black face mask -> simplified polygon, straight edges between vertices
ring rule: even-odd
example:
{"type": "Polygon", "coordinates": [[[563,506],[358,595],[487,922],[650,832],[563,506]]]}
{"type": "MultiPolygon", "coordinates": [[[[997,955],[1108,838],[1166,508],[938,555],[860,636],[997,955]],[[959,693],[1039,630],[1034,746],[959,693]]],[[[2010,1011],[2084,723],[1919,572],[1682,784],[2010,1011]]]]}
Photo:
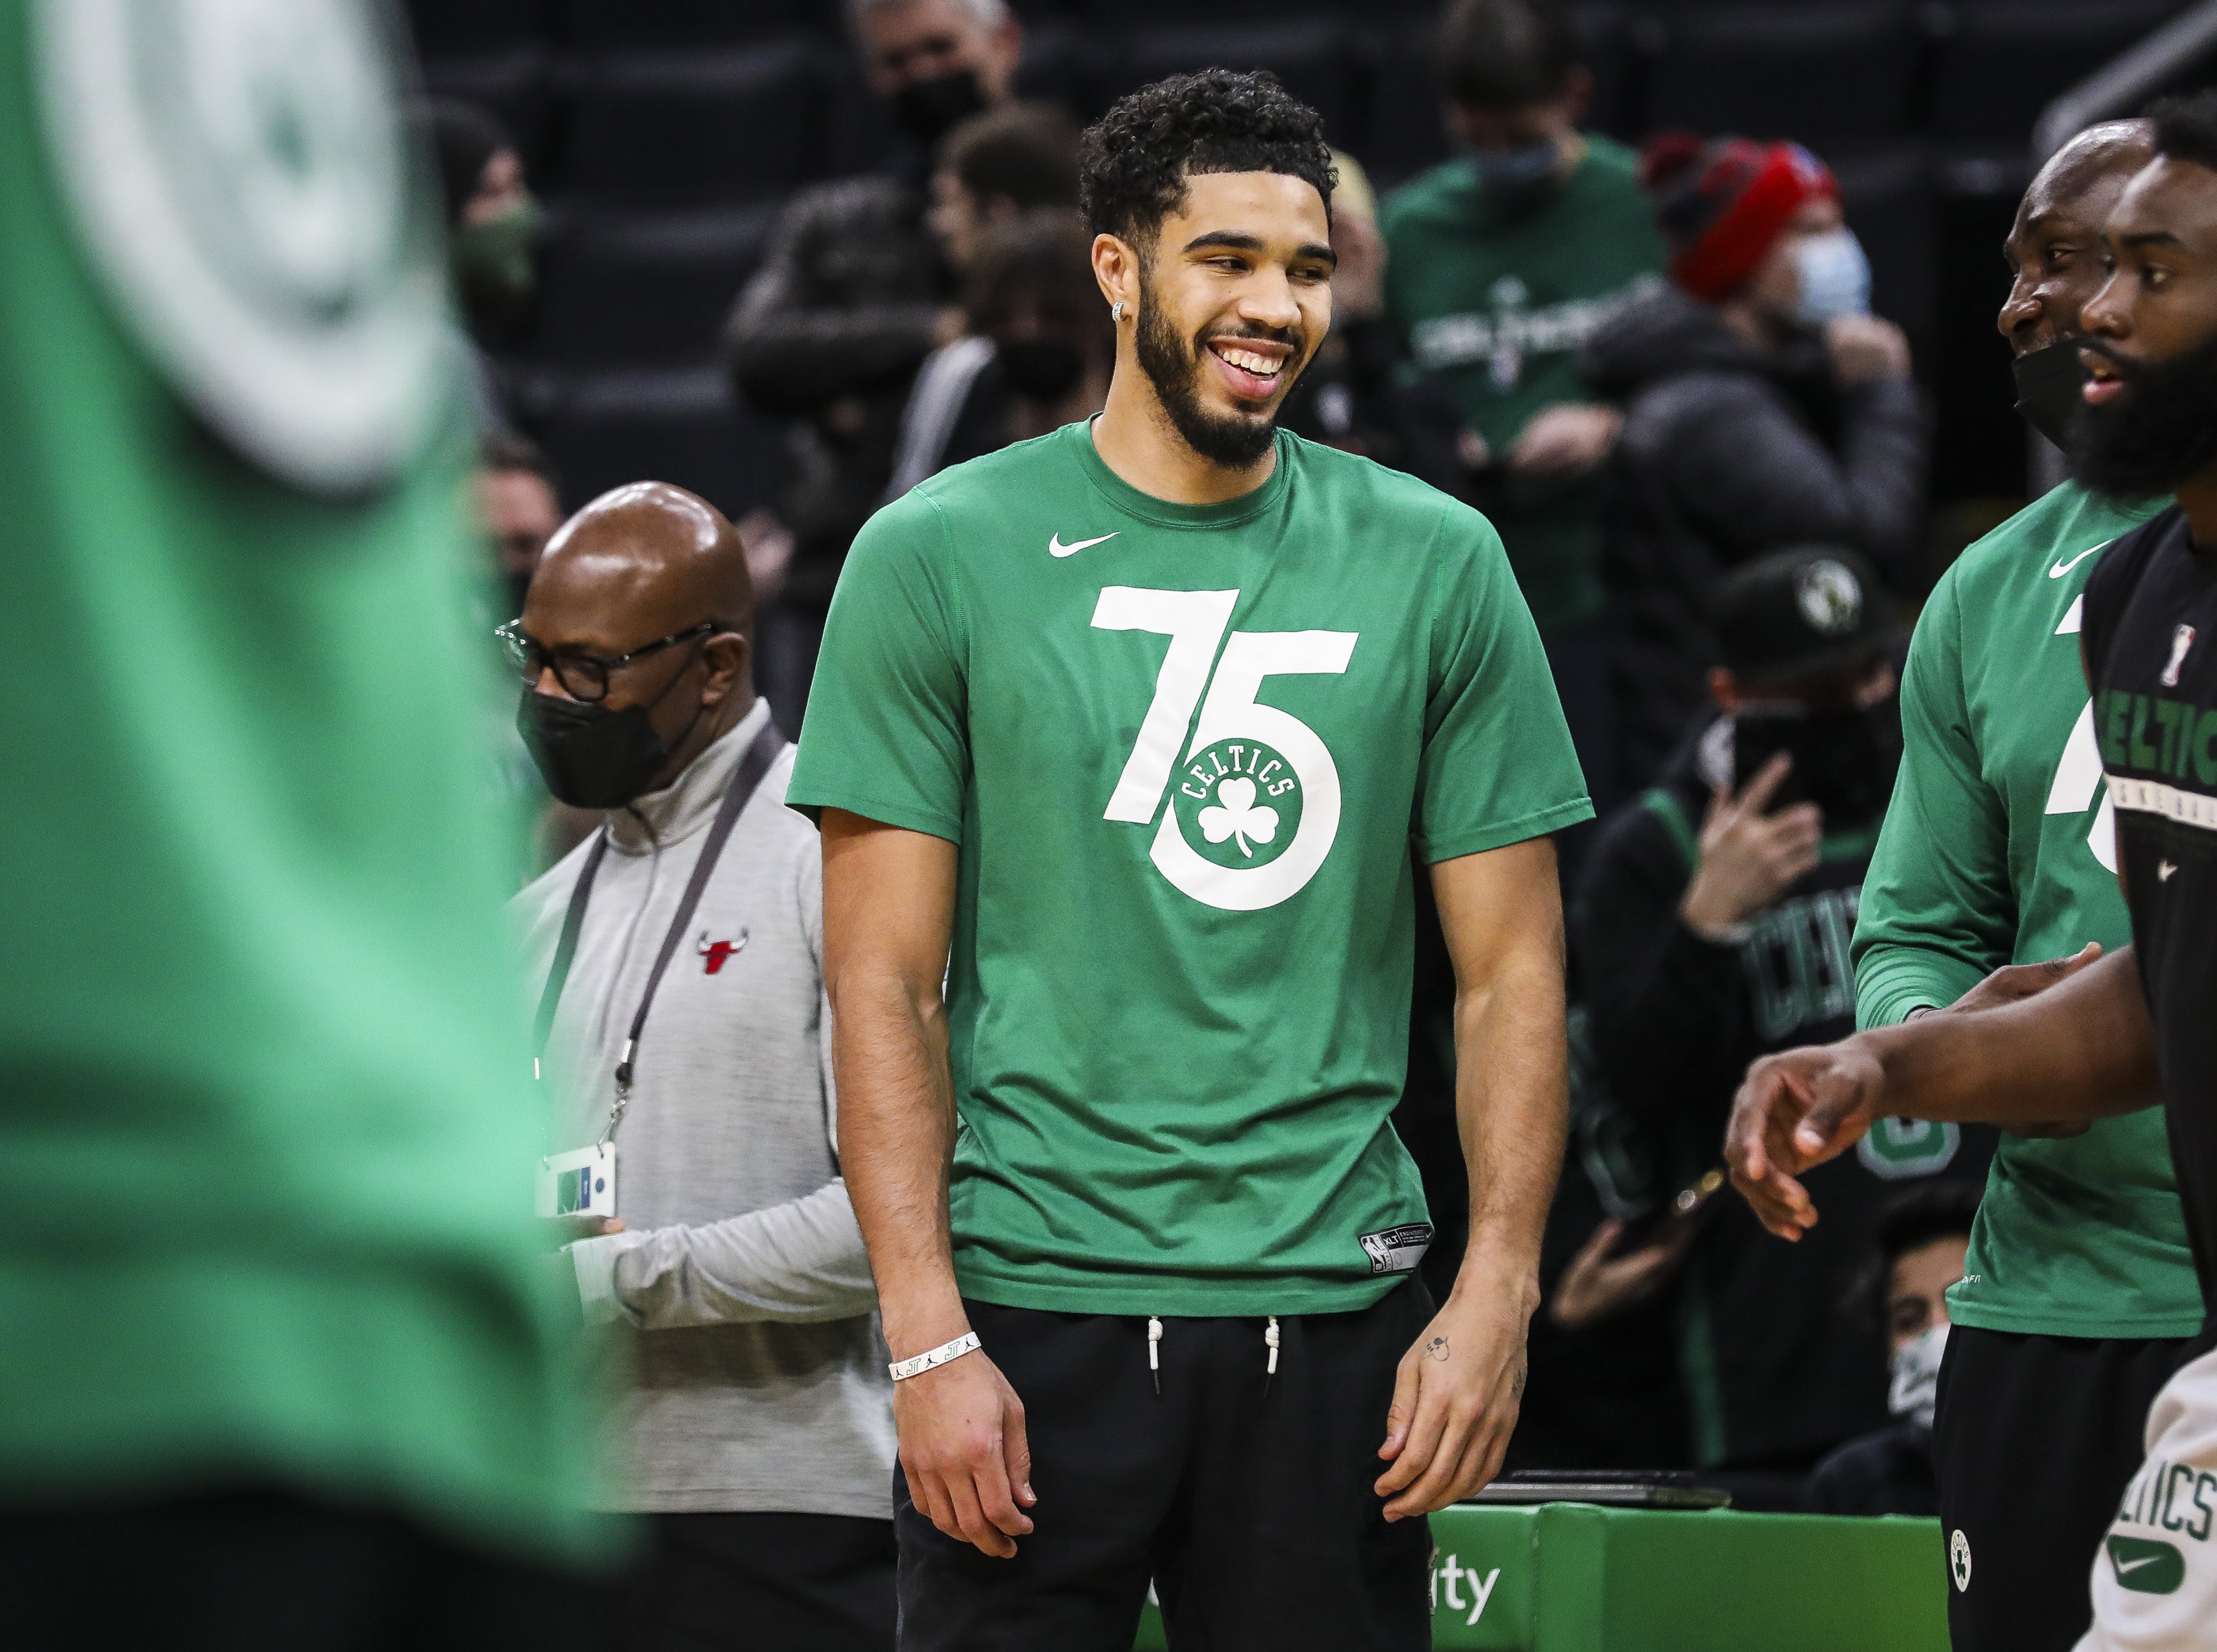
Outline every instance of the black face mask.
{"type": "Polygon", "coordinates": [[[2068,450],[2074,438],[2078,418],[2086,407],[2080,393],[2088,375],[2078,353],[2078,340],[2060,341],[2015,357],[2011,367],[2017,394],[2016,409],[2034,430],[2056,447],[2068,450]]]}
{"type": "Polygon", "coordinates": [[[1825,826],[1876,820],[1883,814],[1891,795],[1903,747],[1898,698],[1892,696],[1869,708],[1819,712],[1741,712],[1734,724],[1734,789],[1744,788],[1771,758],[1782,751],[1792,754],[1792,766],[1771,799],[1770,812],[1800,802],[1814,803],[1823,813],[1825,826]]]}
{"type": "Polygon", "coordinates": [[[976,71],[966,68],[903,86],[894,97],[892,108],[896,121],[927,148],[935,146],[942,136],[965,119],[985,110],[987,104],[976,71]]]}
{"type": "MultiPolygon", "coordinates": [[[[664,743],[651,720],[649,706],[617,708],[526,690],[518,708],[517,727],[551,793],[562,802],[580,808],[610,809],[624,806],[647,790],[670,758],[672,747],[664,743]]],[[[704,708],[699,708],[678,742],[681,746],[704,708]]],[[[690,673],[681,672],[670,687],[673,689],[690,673]]]]}
{"type": "Polygon", "coordinates": [[[2125,360],[2093,340],[2087,346],[2108,356],[2127,387],[2118,400],[2086,410],[2078,425],[2072,468],[2079,481],[2097,492],[2121,501],[2150,498],[2171,491],[2217,461],[2217,339],[2166,360],[2146,362],[2125,360]]]}
{"type": "Polygon", "coordinates": [[[1036,338],[1016,341],[997,346],[996,356],[1010,388],[1017,395],[1035,401],[1059,402],[1070,394],[1083,376],[1085,359],[1078,346],[1064,339],[1036,338]]]}

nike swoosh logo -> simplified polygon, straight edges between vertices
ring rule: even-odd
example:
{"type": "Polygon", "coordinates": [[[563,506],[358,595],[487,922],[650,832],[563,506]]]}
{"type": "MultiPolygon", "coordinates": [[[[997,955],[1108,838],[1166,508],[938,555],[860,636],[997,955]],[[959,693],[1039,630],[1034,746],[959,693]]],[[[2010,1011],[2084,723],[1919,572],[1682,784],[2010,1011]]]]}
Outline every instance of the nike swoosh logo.
{"type": "Polygon", "coordinates": [[[1065,558],[1081,550],[1117,536],[1117,533],[1112,533],[1065,545],[1059,541],[1059,534],[1052,535],[1049,548],[1050,554],[1056,558],[1065,558]]]}
{"type": "Polygon", "coordinates": [[[2049,569],[2048,577],[2052,579],[2060,579],[2079,562],[2103,549],[2109,541],[2105,542],[2083,551],[2067,561],[2060,560],[2049,569]]]}
{"type": "Polygon", "coordinates": [[[2128,1562],[2113,1558],[2113,1564],[2117,1573],[2121,1575],[2155,1563],[2167,1556],[2149,1556],[2128,1562]]]}
{"type": "Polygon", "coordinates": [[[2167,882],[2168,879],[2178,869],[2177,864],[2166,861],[2160,861],[2157,869],[2159,882],[2167,882]]]}

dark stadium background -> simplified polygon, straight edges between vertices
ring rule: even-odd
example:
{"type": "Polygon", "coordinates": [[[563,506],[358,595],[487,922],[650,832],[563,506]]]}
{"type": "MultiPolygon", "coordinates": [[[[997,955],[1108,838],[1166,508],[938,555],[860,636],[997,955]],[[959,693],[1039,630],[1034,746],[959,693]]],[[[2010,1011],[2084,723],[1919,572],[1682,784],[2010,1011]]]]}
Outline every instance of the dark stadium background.
{"type": "MultiPolygon", "coordinates": [[[[617,482],[652,476],[695,487],[734,517],[775,498],[782,429],[734,402],[713,356],[719,324],[762,254],[782,200],[799,185],[873,168],[889,145],[890,131],[858,78],[837,0],[411,0],[409,9],[429,89],[482,102],[510,127],[550,215],[536,311],[515,340],[510,363],[522,420],[550,449],[569,509],[617,482]]],[[[1831,163],[1875,270],[1874,308],[1905,326],[1937,415],[1930,572],[2024,498],[2027,455],[1992,316],[2007,284],[1998,248],[2029,172],[2031,130],[2043,106],[2183,9],[2178,0],[1968,0],[1926,4],[1818,0],[1726,5],[1654,0],[1577,8],[1597,87],[1590,126],[1629,141],[1671,127],[1800,139],[1831,163]]],[[[1028,33],[1020,89],[1093,118],[1122,92],[1170,72],[1210,65],[1269,68],[1325,114],[1332,140],[1362,161],[1382,192],[1447,154],[1427,65],[1436,0],[1014,0],[1028,33]]]]}

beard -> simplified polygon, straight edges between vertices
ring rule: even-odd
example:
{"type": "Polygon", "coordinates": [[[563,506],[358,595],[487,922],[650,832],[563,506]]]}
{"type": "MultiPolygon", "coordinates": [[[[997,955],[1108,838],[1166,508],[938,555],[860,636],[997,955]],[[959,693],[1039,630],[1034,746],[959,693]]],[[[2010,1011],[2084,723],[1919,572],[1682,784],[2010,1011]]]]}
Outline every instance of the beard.
{"type": "MultiPolygon", "coordinates": [[[[1242,470],[1257,463],[1269,448],[1276,433],[1276,415],[1304,359],[1300,336],[1283,331],[1244,326],[1238,334],[1293,344],[1294,350],[1280,374],[1285,386],[1269,412],[1255,418],[1216,415],[1201,405],[1200,384],[1207,347],[1198,340],[1182,340],[1143,274],[1135,331],[1135,356],[1177,435],[1197,454],[1218,466],[1242,470]]],[[[1226,337],[1226,330],[1211,326],[1211,333],[1226,337]]]]}
{"type": "Polygon", "coordinates": [[[2217,461],[2217,337],[2165,361],[2133,362],[2090,339],[2084,346],[2109,358],[2128,388],[2114,403],[2085,406],[2076,423],[2072,473],[2085,486],[2115,499],[2144,499],[2170,492],[2217,461]]]}

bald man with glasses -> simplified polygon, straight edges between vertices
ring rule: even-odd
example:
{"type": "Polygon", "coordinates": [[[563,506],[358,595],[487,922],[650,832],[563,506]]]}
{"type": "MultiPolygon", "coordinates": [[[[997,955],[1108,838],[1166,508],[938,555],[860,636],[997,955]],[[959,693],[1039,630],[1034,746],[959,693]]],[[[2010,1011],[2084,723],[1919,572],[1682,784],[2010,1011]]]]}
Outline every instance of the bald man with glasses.
{"type": "Polygon", "coordinates": [[[630,1592],[626,1649],[756,1647],[886,1652],[894,1638],[890,1385],[868,1258],[839,1169],[823,986],[818,836],[783,800],[793,755],[752,687],[753,592],[738,535],[714,507],[681,489],[649,482],[617,489],[587,505],[555,535],[534,575],[522,617],[499,632],[522,687],[518,724],[553,792],[565,803],[606,812],[598,830],[514,900],[537,1005],[533,1049],[550,1094],[550,1157],[590,1151],[597,1187],[568,1252],[584,1318],[625,1346],[603,1507],[646,1515],[652,1539],[630,1592]]]}

